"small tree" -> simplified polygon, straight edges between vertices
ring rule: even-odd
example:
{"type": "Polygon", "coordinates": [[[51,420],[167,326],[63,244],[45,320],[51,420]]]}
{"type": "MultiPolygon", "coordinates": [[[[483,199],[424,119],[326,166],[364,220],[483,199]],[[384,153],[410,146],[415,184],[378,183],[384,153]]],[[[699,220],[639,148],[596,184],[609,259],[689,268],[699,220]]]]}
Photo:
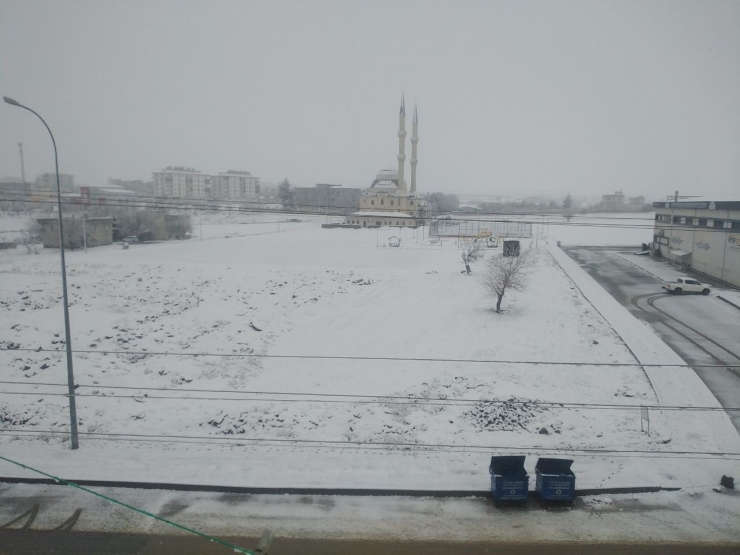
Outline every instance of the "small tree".
{"type": "Polygon", "coordinates": [[[481,239],[482,240],[463,240],[461,245],[463,252],[468,260],[475,261],[482,256],[485,249],[485,240],[481,239]]]}
{"type": "Polygon", "coordinates": [[[565,198],[563,202],[563,209],[564,207],[563,216],[567,219],[565,220],[569,222],[573,216],[573,209],[572,207],[573,203],[572,198],[569,193],[565,198]]]}
{"type": "Polygon", "coordinates": [[[486,272],[482,278],[482,284],[487,296],[497,299],[496,310],[499,314],[501,311],[501,304],[507,289],[522,290],[526,287],[526,279],[529,274],[531,266],[531,256],[529,251],[522,251],[519,256],[511,256],[505,257],[501,254],[495,256],[489,260],[486,272]]]}
{"type": "Polygon", "coordinates": [[[294,206],[294,194],[291,183],[286,177],[278,186],[278,196],[284,208],[294,206]]]}
{"type": "Polygon", "coordinates": [[[29,218],[26,223],[24,231],[21,234],[19,238],[18,243],[24,246],[27,250],[27,254],[38,254],[37,243],[40,242],[41,226],[34,218],[29,218]]]}
{"type": "Polygon", "coordinates": [[[72,250],[82,248],[84,244],[83,231],[83,225],[82,218],[76,217],[69,218],[64,218],[63,224],[64,242],[64,247],[72,250]]]}

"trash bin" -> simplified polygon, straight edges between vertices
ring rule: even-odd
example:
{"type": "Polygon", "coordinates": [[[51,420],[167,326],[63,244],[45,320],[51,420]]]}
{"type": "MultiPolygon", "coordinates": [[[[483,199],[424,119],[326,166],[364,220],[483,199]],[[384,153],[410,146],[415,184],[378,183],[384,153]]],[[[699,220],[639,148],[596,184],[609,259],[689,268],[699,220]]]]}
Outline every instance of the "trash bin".
{"type": "Polygon", "coordinates": [[[528,496],[529,477],[524,467],[525,456],[492,456],[489,468],[489,472],[491,475],[491,491],[494,502],[521,502],[526,503],[528,496]]]}
{"type": "Polygon", "coordinates": [[[566,459],[540,458],[536,464],[536,492],[542,502],[571,502],[574,500],[575,488],[575,475],[571,470],[572,460],[566,459]]]}
{"type": "Polygon", "coordinates": [[[503,257],[515,257],[520,255],[520,242],[517,240],[505,240],[503,244],[503,257]]]}

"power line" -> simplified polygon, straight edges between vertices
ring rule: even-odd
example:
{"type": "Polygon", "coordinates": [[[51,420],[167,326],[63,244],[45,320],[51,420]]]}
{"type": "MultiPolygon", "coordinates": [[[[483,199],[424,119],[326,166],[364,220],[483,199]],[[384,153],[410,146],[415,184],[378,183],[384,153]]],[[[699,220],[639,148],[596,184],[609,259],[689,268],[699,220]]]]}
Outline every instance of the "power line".
{"type": "MultiPolygon", "coordinates": [[[[611,404],[538,401],[534,400],[528,401],[497,399],[446,398],[438,397],[432,398],[377,395],[366,395],[282,392],[259,392],[199,390],[182,390],[161,388],[91,385],[76,384],[77,387],[100,389],[110,389],[172,391],[180,393],[201,392],[228,393],[235,395],[279,395],[287,397],[306,397],[297,399],[268,397],[202,397],[179,395],[158,396],[154,395],[115,395],[75,393],[75,397],[89,397],[105,399],[167,400],[184,401],[213,401],[303,403],[342,404],[362,405],[366,404],[383,405],[428,406],[466,406],[473,407],[481,405],[516,406],[545,408],[549,409],[620,410],[648,409],[653,410],[713,412],[725,412],[740,411],[740,407],[679,406],[659,405],[611,404]],[[330,399],[322,399],[318,397],[330,397],[330,399]]],[[[2,390],[0,394],[35,396],[59,396],[68,397],[69,393],[54,393],[34,391],[14,391],[2,390]]],[[[59,387],[64,384],[52,384],[59,387]]],[[[39,385],[33,383],[24,385],[39,385]]]]}
{"type": "MultiPolygon", "coordinates": [[[[264,213],[311,216],[326,216],[326,213],[300,210],[229,207],[215,207],[175,204],[159,202],[155,204],[131,204],[119,203],[108,205],[102,205],[112,208],[166,208],[174,210],[217,212],[264,213]]],[[[583,222],[565,222],[533,220],[491,219],[469,218],[451,218],[447,219],[438,219],[434,221],[455,223],[464,222],[470,222],[484,224],[510,224],[514,223],[535,226],[544,224],[561,227],[579,227],[617,229],[656,230],[654,225],[597,223],[583,222]]],[[[21,202],[57,205],[57,201],[31,200],[27,201],[11,199],[4,202],[21,202]]],[[[427,222],[430,218],[408,215],[396,219],[414,222],[418,221],[427,222]]],[[[702,232],[728,233],[733,230],[729,228],[700,228],[702,232]]],[[[679,229],[696,229],[692,226],[680,226],[672,227],[672,224],[664,224],[660,229],[668,230],[679,229]]],[[[78,203],[61,201],[63,205],[81,207],[78,203]]],[[[345,214],[331,214],[332,217],[345,217],[345,214]]],[[[391,217],[393,212],[389,211],[391,217]]]]}
{"type": "MultiPolygon", "coordinates": [[[[288,355],[272,354],[199,352],[193,353],[169,351],[146,351],[73,349],[72,353],[97,354],[105,355],[170,356],[241,358],[286,359],[309,360],[341,360],[364,361],[453,363],[531,365],[560,366],[589,366],[612,367],[667,368],[735,368],[736,366],[724,364],[703,365],[685,364],[668,364],[596,362],[548,361],[526,360],[484,359],[466,359],[423,357],[399,357],[336,355],[288,355]]],[[[62,349],[46,349],[40,348],[22,348],[2,349],[0,352],[41,352],[62,353],[62,349]]]]}
{"type": "MultiPolygon", "coordinates": [[[[282,202],[264,202],[257,200],[219,199],[197,199],[192,197],[172,196],[161,196],[132,194],[125,195],[125,199],[134,200],[144,200],[158,202],[166,202],[174,200],[220,204],[231,204],[239,206],[252,206],[256,205],[273,206],[282,202]]],[[[520,212],[505,211],[501,212],[485,212],[477,211],[475,215],[514,216],[523,216],[546,217],[554,216],[563,217],[562,213],[520,212]]],[[[325,210],[318,215],[326,215],[325,209],[352,209],[358,207],[354,205],[336,205],[301,203],[300,206],[325,210]]],[[[593,219],[616,220],[652,220],[652,218],[642,217],[588,216],[584,214],[572,214],[570,218],[587,217],[593,219]]],[[[13,187],[0,188],[0,195],[5,191],[13,191],[5,194],[28,197],[41,196],[38,192],[34,193],[23,188],[13,187]]],[[[379,205],[374,207],[373,211],[395,211],[391,208],[379,205]]],[[[432,210],[432,214],[462,213],[458,211],[432,210]]],[[[101,199],[108,198],[100,194],[101,199]]],[[[107,196],[115,196],[114,192],[107,196]]],[[[90,198],[94,201],[95,197],[90,198]]]]}
{"type": "MultiPolygon", "coordinates": [[[[498,445],[465,445],[430,443],[388,442],[349,440],[325,440],[241,437],[237,434],[219,437],[204,436],[108,433],[98,432],[78,432],[91,439],[114,438],[119,441],[131,441],[148,440],[160,443],[167,443],[171,440],[196,440],[207,443],[226,442],[239,442],[265,445],[265,442],[270,442],[271,446],[279,446],[283,445],[320,448],[338,446],[368,446],[373,447],[436,450],[458,449],[462,452],[473,450],[488,452],[494,451],[523,452],[544,452],[558,454],[608,455],[612,456],[627,455],[641,455],[634,458],[652,458],[657,455],[672,459],[674,455],[702,456],[706,458],[713,458],[740,457],[740,452],[685,451],[681,450],[653,450],[594,448],[571,448],[529,447],[498,445]],[[653,455],[653,457],[647,457],[643,455],[653,455]]],[[[35,434],[68,435],[68,432],[56,430],[30,430],[6,428],[4,432],[35,434]]]]}
{"type": "MultiPolygon", "coordinates": [[[[168,208],[174,210],[184,210],[217,212],[266,213],[296,215],[326,216],[326,212],[295,209],[256,208],[247,205],[260,203],[245,203],[245,206],[207,206],[159,201],[149,203],[143,202],[138,204],[120,203],[100,205],[104,208],[116,208],[120,207],[137,208],[168,208]]],[[[455,218],[439,220],[445,222],[510,223],[515,223],[531,225],[549,225],[567,227],[584,227],[655,230],[654,225],[646,224],[621,224],[563,221],[523,220],[480,218],[455,218]]],[[[57,204],[57,201],[8,199],[4,202],[19,202],[42,204],[57,204]]],[[[383,207],[374,207],[372,211],[393,214],[395,210],[383,207]]],[[[402,219],[414,221],[418,220],[425,221],[430,218],[408,215],[402,219]]],[[[701,228],[706,232],[728,232],[727,228],[701,228]]],[[[81,203],[62,201],[62,205],[81,207],[81,203]]],[[[360,209],[358,207],[352,206],[341,207],[336,205],[334,208],[360,209]]],[[[330,214],[334,217],[344,217],[344,214],[330,214]]],[[[505,214],[491,213],[492,216],[506,216],[505,214]]],[[[448,214],[448,211],[439,211],[438,214],[448,214]]],[[[268,205],[274,206],[274,203],[261,203],[268,205]]]]}
{"type": "Polygon", "coordinates": [[[184,531],[198,536],[211,542],[217,543],[225,547],[231,548],[234,552],[249,555],[254,555],[253,552],[221,539],[198,531],[182,525],[163,517],[156,515],[100,493],[94,491],[73,482],[63,479],[0,455],[0,459],[24,469],[50,478],[56,482],[75,488],[105,500],[109,502],[145,516],[162,522],[168,525],[184,531]]]}

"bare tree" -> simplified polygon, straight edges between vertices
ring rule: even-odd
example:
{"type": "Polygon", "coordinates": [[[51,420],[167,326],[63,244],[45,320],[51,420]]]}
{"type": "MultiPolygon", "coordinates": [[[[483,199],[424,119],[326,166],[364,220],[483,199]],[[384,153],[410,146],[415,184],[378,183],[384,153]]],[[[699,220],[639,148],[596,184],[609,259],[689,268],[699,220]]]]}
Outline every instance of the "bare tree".
{"type": "Polygon", "coordinates": [[[83,229],[84,228],[82,218],[74,216],[70,218],[64,218],[63,224],[64,228],[64,247],[72,250],[82,248],[84,244],[83,229]]]}
{"type": "Polygon", "coordinates": [[[37,242],[38,244],[40,242],[41,226],[34,218],[29,217],[19,238],[18,243],[24,246],[27,250],[27,254],[38,254],[37,242]]]}
{"type": "Polygon", "coordinates": [[[464,254],[467,259],[471,261],[475,261],[482,256],[485,250],[485,240],[479,240],[464,240],[461,245],[464,254]]]}
{"type": "Polygon", "coordinates": [[[531,266],[531,255],[529,250],[521,252],[519,256],[513,256],[505,257],[501,254],[496,255],[489,260],[486,272],[483,276],[481,282],[486,293],[489,297],[497,299],[496,310],[499,314],[501,311],[501,304],[507,290],[511,289],[516,290],[523,290],[526,285],[526,279],[530,272],[531,266]]]}

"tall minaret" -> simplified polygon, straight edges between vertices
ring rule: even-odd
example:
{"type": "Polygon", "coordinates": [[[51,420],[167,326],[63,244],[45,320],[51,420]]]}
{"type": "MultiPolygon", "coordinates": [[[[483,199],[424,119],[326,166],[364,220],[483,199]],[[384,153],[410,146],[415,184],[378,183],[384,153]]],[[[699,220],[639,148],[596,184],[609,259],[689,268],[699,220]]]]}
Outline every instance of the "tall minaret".
{"type": "Polygon", "coordinates": [[[414,107],[414,111],[412,123],[412,135],[411,142],[412,148],[410,164],[411,166],[410,189],[410,194],[416,194],[416,167],[418,162],[417,155],[418,131],[418,123],[417,108],[415,103],[414,107]]]}
{"type": "Polygon", "coordinates": [[[405,139],[406,135],[405,126],[405,102],[403,94],[402,97],[399,116],[399,129],[398,133],[399,141],[398,168],[398,187],[397,192],[405,194],[406,190],[404,178],[405,158],[406,160],[405,151],[405,139]]]}

